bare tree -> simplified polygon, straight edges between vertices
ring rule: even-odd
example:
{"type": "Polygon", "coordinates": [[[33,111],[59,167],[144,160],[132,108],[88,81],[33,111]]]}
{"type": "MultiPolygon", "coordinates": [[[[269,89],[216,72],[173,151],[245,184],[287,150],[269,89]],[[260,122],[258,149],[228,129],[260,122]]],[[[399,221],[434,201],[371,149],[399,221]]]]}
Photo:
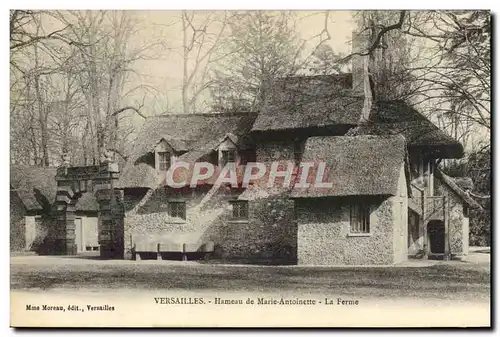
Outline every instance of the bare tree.
{"type": "Polygon", "coordinates": [[[127,91],[125,89],[130,77],[134,72],[133,64],[138,60],[154,56],[146,55],[154,46],[154,44],[145,43],[136,48],[132,48],[128,42],[137,31],[136,24],[128,12],[118,11],[75,11],[61,17],[70,25],[72,32],[72,37],[80,43],[75,47],[77,51],[76,63],[80,89],[86,100],[87,111],[86,115],[87,121],[84,127],[84,137],[90,134],[92,141],[91,156],[94,162],[101,159],[106,149],[110,149],[117,153],[122,153],[115,146],[120,143],[119,120],[120,116],[127,111],[131,111],[142,118],[146,117],[141,110],[144,105],[145,95],[141,103],[134,102],[126,99],[125,95],[142,86],[135,86],[127,91]]]}
{"type": "Polygon", "coordinates": [[[310,71],[314,74],[328,75],[329,74],[338,74],[343,72],[343,64],[339,61],[344,57],[340,54],[335,52],[330,45],[322,43],[311,53],[311,60],[308,66],[310,71]]]}
{"type": "Polygon", "coordinates": [[[296,59],[303,45],[297,37],[294,28],[294,14],[286,12],[251,11],[235,13],[230,25],[230,35],[224,42],[224,52],[227,56],[220,61],[219,67],[214,70],[212,77],[216,83],[212,88],[212,93],[216,106],[223,110],[228,109],[240,108],[253,109],[257,103],[263,83],[273,78],[293,74],[297,69],[296,59]]]}
{"type": "Polygon", "coordinates": [[[182,105],[184,114],[196,111],[196,104],[201,94],[211,86],[212,82],[208,77],[210,68],[213,63],[224,57],[218,54],[222,46],[221,42],[227,30],[227,25],[230,15],[226,12],[206,12],[182,11],[181,15],[182,31],[182,51],[183,65],[182,88],[182,105]]]}
{"type": "Polygon", "coordinates": [[[118,11],[11,11],[11,118],[13,129],[11,136],[13,161],[23,161],[45,166],[57,164],[64,153],[69,152],[72,158],[82,164],[89,164],[98,162],[106,149],[114,149],[116,153],[122,153],[124,142],[120,138],[132,132],[128,124],[122,128],[119,123],[130,124],[132,116],[147,117],[142,109],[145,104],[146,94],[155,89],[143,83],[134,67],[136,61],[156,57],[163,46],[162,41],[143,41],[130,45],[129,40],[137,34],[139,28],[131,13],[118,11]],[[22,132],[26,130],[30,133],[28,138],[22,132]],[[30,159],[21,158],[28,153],[30,159]]]}

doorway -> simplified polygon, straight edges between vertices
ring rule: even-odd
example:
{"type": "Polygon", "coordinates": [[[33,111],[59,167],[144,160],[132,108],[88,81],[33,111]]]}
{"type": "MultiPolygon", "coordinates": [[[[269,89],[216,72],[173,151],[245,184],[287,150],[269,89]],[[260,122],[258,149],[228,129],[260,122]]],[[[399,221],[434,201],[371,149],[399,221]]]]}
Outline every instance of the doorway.
{"type": "Polygon", "coordinates": [[[75,243],[77,247],[77,253],[99,252],[98,235],[98,217],[81,215],[75,218],[75,243]]]}
{"type": "Polygon", "coordinates": [[[429,222],[428,227],[428,232],[430,251],[431,254],[444,254],[445,250],[445,229],[443,221],[434,220],[429,222]]]}
{"type": "Polygon", "coordinates": [[[84,238],[83,231],[82,218],[75,218],[75,241],[77,248],[77,253],[80,253],[84,251],[84,238]]]}

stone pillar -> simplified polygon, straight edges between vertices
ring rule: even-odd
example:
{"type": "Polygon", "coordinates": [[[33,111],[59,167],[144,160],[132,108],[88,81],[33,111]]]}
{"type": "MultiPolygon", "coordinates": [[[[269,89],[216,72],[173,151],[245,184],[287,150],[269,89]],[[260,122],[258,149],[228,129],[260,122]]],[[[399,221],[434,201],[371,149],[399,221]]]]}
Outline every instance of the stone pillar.
{"type": "Polygon", "coordinates": [[[99,206],[98,215],[98,219],[100,254],[102,258],[124,259],[124,216],[123,197],[121,191],[117,191],[113,189],[114,182],[118,177],[119,171],[116,163],[109,162],[101,164],[99,172],[98,181],[95,188],[96,198],[99,206]]]}
{"type": "Polygon", "coordinates": [[[59,255],[76,255],[75,232],[75,225],[74,221],[75,217],[75,207],[76,201],[74,198],[74,193],[71,187],[64,183],[58,181],[58,185],[55,204],[55,215],[54,213],[55,223],[49,232],[50,242],[52,247],[48,253],[51,253],[59,255]]]}
{"type": "Polygon", "coordinates": [[[124,212],[122,200],[120,192],[109,189],[107,190],[101,190],[96,193],[96,197],[99,205],[98,218],[100,253],[101,257],[106,258],[111,258],[124,259],[124,212]]]}
{"type": "Polygon", "coordinates": [[[425,188],[424,188],[422,192],[421,198],[422,202],[422,212],[421,221],[423,237],[423,254],[422,258],[425,260],[428,259],[429,252],[428,249],[428,243],[427,222],[427,196],[425,188]]]}
{"type": "Polygon", "coordinates": [[[443,212],[444,232],[445,230],[444,237],[444,260],[450,260],[450,240],[449,227],[448,204],[448,198],[444,195],[442,200],[443,208],[443,212]]]}
{"type": "Polygon", "coordinates": [[[117,163],[107,162],[97,166],[70,167],[66,165],[61,166],[57,172],[56,178],[58,186],[55,205],[55,226],[50,234],[52,238],[52,244],[51,254],[70,255],[75,255],[77,251],[75,239],[75,206],[82,193],[89,191],[94,191],[99,206],[98,213],[98,240],[101,246],[101,256],[108,258],[123,258],[123,220],[124,216],[123,203],[123,198],[120,191],[114,191],[113,184],[119,173],[117,163]]]}

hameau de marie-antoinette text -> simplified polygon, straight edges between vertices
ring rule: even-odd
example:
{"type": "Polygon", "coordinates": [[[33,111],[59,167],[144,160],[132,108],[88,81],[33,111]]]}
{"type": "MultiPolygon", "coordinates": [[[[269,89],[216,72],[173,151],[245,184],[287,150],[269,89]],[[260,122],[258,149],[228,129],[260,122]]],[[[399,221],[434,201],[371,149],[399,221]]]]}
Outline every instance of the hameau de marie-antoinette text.
{"type": "Polygon", "coordinates": [[[156,304],[173,305],[201,305],[205,304],[226,305],[303,305],[316,305],[320,304],[327,305],[358,305],[360,301],[352,299],[344,299],[340,298],[332,299],[326,298],[323,300],[300,298],[287,298],[261,297],[242,299],[231,299],[216,297],[211,299],[207,299],[202,297],[155,297],[154,300],[156,304]]]}

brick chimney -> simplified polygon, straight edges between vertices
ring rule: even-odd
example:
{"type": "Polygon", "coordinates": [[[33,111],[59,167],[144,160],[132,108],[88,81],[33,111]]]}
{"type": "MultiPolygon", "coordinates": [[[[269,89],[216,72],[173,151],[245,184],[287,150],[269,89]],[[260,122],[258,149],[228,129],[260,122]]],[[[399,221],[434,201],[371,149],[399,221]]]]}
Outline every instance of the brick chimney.
{"type": "MultiPolygon", "coordinates": [[[[356,55],[352,57],[352,87],[355,92],[362,94],[364,91],[364,76],[363,71],[365,58],[367,62],[368,56],[356,55]]],[[[360,33],[356,31],[352,31],[352,53],[362,53],[366,52],[366,49],[368,38],[367,32],[360,33]]]]}
{"type": "MultiPolygon", "coordinates": [[[[364,96],[364,101],[363,108],[360,114],[359,123],[363,123],[368,122],[372,108],[373,96],[373,89],[368,75],[369,73],[369,68],[370,56],[354,55],[352,59],[352,78],[353,90],[355,93],[364,96]]],[[[369,39],[369,31],[365,30],[364,32],[360,33],[353,31],[352,38],[352,53],[366,53],[369,39]]]]}

